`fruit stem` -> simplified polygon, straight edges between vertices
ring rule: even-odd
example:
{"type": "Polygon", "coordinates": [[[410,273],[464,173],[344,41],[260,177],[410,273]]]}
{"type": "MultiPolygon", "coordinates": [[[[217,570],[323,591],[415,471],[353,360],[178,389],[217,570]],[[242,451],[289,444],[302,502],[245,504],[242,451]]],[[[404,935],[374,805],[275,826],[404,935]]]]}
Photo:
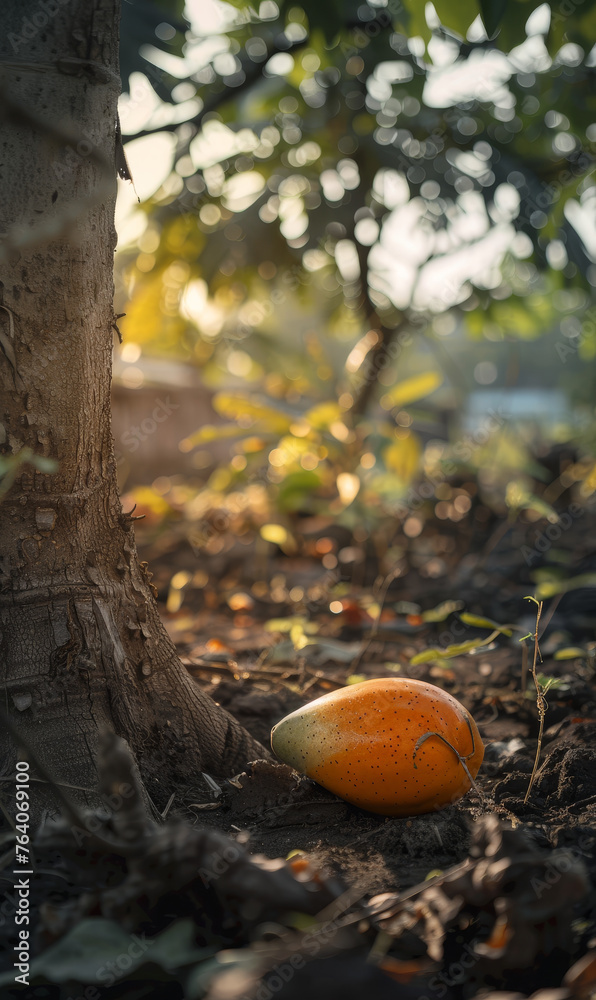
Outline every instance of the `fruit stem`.
{"type": "Polygon", "coordinates": [[[465,758],[461,756],[457,750],[444,736],[437,732],[430,731],[422,735],[418,740],[415,746],[413,758],[413,765],[416,769],[415,757],[418,750],[425,741],[432,736],[436,736],[454,753],[465,772],[470,782],[471,787],[475,790],[482,802],[486,805],[486,801],[484,796],[471,774],[466,762],[475,752],[473,733],[470,726],[473,747],[471,752],[465,758]]]}

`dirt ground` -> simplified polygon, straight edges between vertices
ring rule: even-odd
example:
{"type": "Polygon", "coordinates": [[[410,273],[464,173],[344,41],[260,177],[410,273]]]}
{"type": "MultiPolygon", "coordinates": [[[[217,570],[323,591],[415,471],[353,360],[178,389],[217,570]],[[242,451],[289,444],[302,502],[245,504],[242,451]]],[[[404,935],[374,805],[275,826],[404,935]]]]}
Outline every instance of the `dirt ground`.
{"type": "MultiPolygon", "coordinates": [[[[208,608],[189,593],[187,606],[166,618],[190,672],[267,747],[271,727],[294,708],[357,677],[409,676],[437,684],[459,699],[473,715],[487,750],[477,780],[479,791],[436,813],[406,819],[375,816],[350,805],[279,763],[256,762],[204,809],[193,807],[198,820],[235,836],[242,831],[249,849],[275,859],[294,851],[306,851],[312,863],[365,895],[403,893],[435,872],[444,872],[466,860],[484,821],[497,819],[517,837],[511,856],[525,848],[547,858],[562,851],[585,871],[587,890],[568,917],[581,934],[566,942],[558,964],[532,962],[528,973],[515,966],[485,979],[450,986],[464,996],[489,987],[532,993],[539,988],[559,988],[572,960],[595,945],[596,807],[596,695],[594,661],[596,650],[596,594],[594,517],[587,512],[544,552],[534,547],[541,535],[534,524],[521,521],[507,531],[483,532],[489,543],[479,548],[475,528],[457,533],[456,545],[446,547],[444,526],[436,522],[425,529],[424,540],[412,539],[405,557],[406,570],[387,587],[376,635],[371,638],[371,622],[362,610],[367,594],[375,592],[374,573],[354,584],[353,575],[337,572],[323,588],[297,608],[290,602],[244,601],[236,595],[250,594],[250,571],[239,561],[227,570],[218,606],[208,608]],[[519,639],[535,631],[536,605],[525,598],[535,593],[536,583],[560,568],[573,587],[545,601],[539,629],[542,660],[536,670],[550,683],[539,764],[528,802],[524,802],[536,755],[539,721],[531,668],[533,641],[519,639]],[[489,645],[441,662],[410,664],[411,657],[425,648],[485,638],[490,629],[463,625],[462,611],[516,626],[510,636],[500,635],[489,645]],[[263,622],[297,614],[319,622],[321,645],[289,653],[282,636],[263,630],[263,622]],[[422,622],[424,611],[456,600],[456,608],[439,622],[422,622]],[[340,615],[328,614],[329,598],[342,580],[347,588],[340,615]],[[438,575],[428,576],[428,563],[441,558],[438,575]],[[324,646],[327,637],[346,649],[324,646]]],[[[298,579],[308,595],[310,565],[279,553],[275,572],[290,584],[298,579]]],[[[524,891],[514,879],[504,890],[514,899],[524,891]]],[[[565,899],[565,876],[556,870],[556,887],[565,899]]],[[[582,987],[585,997],[596,987],[596,972],[591,971],[591,986],[582,987]]],[[[539,883],[530,892],[540,898],[539,883]]]]}
{"type": "MultiPolygon", "coordinates": [[[[463,703],[475,719],[486,749],[475,790],[443,810],[410,818],[388,818],[363,812],[273,758],[252,762],[243,773],[223,782],[198,774],[195,788],[150,788],[157,812],[169,814],[161,833],[149,833],[137,860],[107,858],[89,846],[84,877],[80,874],[81,857],[52,833],[44,845],[67,884],[57,893],[55,883],[39,883],[53,901],[43,913],[43,941],[54,948],[100,918],[131,933],[167,934],[170,922],[192,920],[190,951],[168,965],[155,943],[152,959],[107,987],[66,964],[66,979],[42,970],[35,980],[35,997],[206,997],[211,1000],[390,997],[439,999],[483,997],[587,1000],[596,994],[596,572],[596,517],[585,511],[553,544],[536,549],[539,527],[522,519],[507,528],[471,521],[460,526],[430,521],[421,535],[402,540],[398,572],[388,571],[374,553],[354,561],[349,538],[335,535],[331,526],[314,523],[303,552],[261,554],[235,538],[226,522],[219,551],[199,557],[189,546],[148,531],[143,541],[169,630],[190,673],[268,749],[271,727],[292,710],[349,682],[376,677],[413,677],[441,686],[463,703]],[[539,628],[541,684],[550,683],[539,764],[527,803],[525,799],[536,756],[539,721],[531,664],[537,605],[525,598],[553,579],[556,593],[545,601],[539,628]],[[426,649],[468,643],[460,655],[419,657],[426,649]],[[338,558],[331,572],[320,561],[330,539],[338,558]],[[288,917],[288,911],[311,912],[315,924],[288,917]],[[183,581],[182,596],[171,597],[174,573],[183,581]],[[231,860],[215,871],[212,860],[229,851],[231,860]],[[196,870],[211,872],[198,886],[196,870]],[[212,949],[198,960],[195,948],[212,949]]],[[[5,985],[6,996],[26,995],[5,985]]]]}

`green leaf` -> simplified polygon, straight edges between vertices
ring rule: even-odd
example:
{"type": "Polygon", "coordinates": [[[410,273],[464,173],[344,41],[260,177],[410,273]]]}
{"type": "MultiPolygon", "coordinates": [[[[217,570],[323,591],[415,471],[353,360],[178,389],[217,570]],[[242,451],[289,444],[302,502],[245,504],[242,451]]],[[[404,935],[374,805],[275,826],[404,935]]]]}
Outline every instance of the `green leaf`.
{"type": "Polygon", "coordinates": [[[434,608],[426,611],[421,614],[422,619],[426,622],[431,623],[436,623],[444,621],[451,613],[458,611],[463,607],[464,602],[457,600],[448,600],[443,602],[434,608]]]}
{"type": "Polygon", "coordinates": [[[348,643],[327,638],[314,640],[310,640],[309,644],[301,652],[309,664],[318,666],[328,662],[351,663],[361,650],[361,643],[357,642],[348,643]]]}
{"type": "Polygon", "coordinates": [[[191,918],[176,921],[155,938],[147,941],[149,946],[144,960],[157,965],[165,971],[172,973],[180,968],[201,962],[214,953],[215,948],[197,948],[195,941],[196,937],[196,926],[191,918]]]}
{"type": "Polygon", "coordinates": [[[397,17],[398,23],[401,23],[410,37],[421,36],[427,45],[432,36],[432,32],[428,25],[425,15],[425,5],[420,3],[419,0],[403,0],[403,7],[396,5],[397,17]],[[404,19],[402,11],[405,7],[406,16],[404,19]]]}
{"type": "MultiPolygon", "coordinates": [[[[214,949],[197,949],[195,942],[195,928],[191,919],[176,922],[155,938],[147,938],[144,934],[136,935],[129,934],[113,921],[102,918],[88,918],[81,921],[62,938],[33,959],[30,966],[30,978],[32,982],[61,983],[72,981],[85,984],[101,982],[101,973],[107,973],[111,966],[114,971],[114,978],[128,977],[145,965],[157,966],[167,972],[173,972],[183,966],[187,966],[213,955],[214,949]]],[[[0,976],[0,985],[14,984],[14,969],[0,976]]],[[[151,975],[148,969],[147,978],[151,975]]]]}
{"type": "Polygon", "coordinates": [[[205,425],[190,435],[181,442],[183,446],[183,450],[188,451],[200,444],[208,443],[213,441],[245,436],[252,435],[254,428],[246,429],[242,429],[236,424],[225,424],[220,426],[212,425],[205,425]]]}
{"type": "Polygon", "coordinates": [[[291,537],[287,529],[282,525],[278,523],[273,522],[262,525],[259,533],[264,540],[275,545],[283,546],[291,537]]]}
{"type": "Polygon", "coordinates": [[[434,0],[434,5],[441,22],[446,28],[450,29],[465,38],[469,28],[480,12],[478,7],[474,0],[458,0],[458,2],[453,2],[453,0],[434,0]]]}
{"type": "Polygon", "coordinates": [[[382,455],[385,466],[392,472],[396,474],[404,485],[409,485],[419,468],[422,451],[420,440],[416,435],[410,433],[408,437],[396,440],[383,449],[382,455]]]}
{"type": "Polygon", "coordinates": [[[270,431],[281,434],[287,433],[295,418],[280,407],[238,394],[221,392],[216,394],[213,400],[213,405],[217,412],[224,416],[241,421],[241,427],[251,426],[259,420],[270,431]]]}
{"type": "Polygon", "coordinates": [[[337,640],[316,638],[318,639],[309,639],[298,649],[292,640],[285,639],[269,649],[266,659],[270,663],[295,663],[299,659],[303,659],[313,666],[320,666],[328,662],[351,663],[361,651],[362,646],[360,642],[345,643],[337,640]]]}
{"type": "Polygon", "coordinates": [[[319,631],[319,627],[317,623],[308,621],[304,616],[290,616],[292,617],[274,619],[268,620],[264,625],[265,631],[272,632],[290,633],[298,625],[306,634],[315,634],[319,631]]]}
{"type": "MultiPolygon", "coordinates": [[[[53,983],[58,983],[73,980],[83,983],[97,982],[97,972],[109,962],[113,963],[126,953],[133,942],[131,937],[113,921],[101,918],[90,918],[81,921],[68,933],[31,962],[30,976],[33,981],[42,978],[53,983]]],[[[6,973],[0,980],[0,984],[8,982],[6,973]]],[[[14,981],[14,974],[10,972],[10,980],[14,981]]]]}
{"type": "Polygon", "coordinates": [[[278,493],[278,506],[281,511],[295,511],[311,505],[312,494],[316,493],[321,484],[321,478],[316,472],[304,470],[291,473],[280,482],[278,493]]]}
{"type": "Polygon", "coordinates": [[[58,469],[59,463],[53,459],[35,454],[30,447],[25,446],[14,454],[0,457],[0,499],[9,491],[23,466],[29,464],[43,473],[53,473],[58,469]]]}
{"type": "Polygon", "coordinates": [[[47,457],[34,454],[31,459],[31,464],[41,472],[46,473],[52,473],[58,470],[58,462],[55,460],[47,457]]]}
{"type": "Polygon", "coordinates": [[[334,423],[340,420],[344,413],[339,405],[336,401],[328,401],[318,404],[313,407],[304,414],[304,420],[312,427],[318,430],[326,430],[334,423]]]}
{"type": "Polygon", "coordinates": [[[554,654],[554,660],[567,660],[579,658],[585,658],[588,656],[587,651],[579,647],[567,647],[557,650],[554,654]]]}
{"type": "Polygon", "coordinates": [[[462,612],[459,617],[462,622],[473,627],[498,629],[503,634],[507,636],[512,636],[512,627],[508,625],[502,625],[488,618],[472,614],[467,612],[462,612]]]}
{"type": "Polygon", "coordinates": [[[537,673],[537,679],[539,687],[542,689],[543,693],[547,693],[550,690],[554,690],[558,689],[562,692],[569,690],[569,683],[565,678],[561,677],[557,678],[551,677],[543,673],[537,673]]]}
{"type": "Polygon", "coordinates": [[[541,600],[547,599],[558,594],[563,594],[573,590],[585,587],[590,588],[596,587],[596,574],[592,573],[586,573],[567,580],[558,580],[546,581],[538,584],[536,589],[537,597],[541,600]]]}
{"type": "Polygon", "coordinates": [[[534,494],[528,491],[524,484],[512,479],[507,485],[505,499],[506,504],[510,509],[515,510],[525,509],[534,511],[544,517],[551,523],[557,523],[559,519],[558,515],[552,506],[534,494]]]}
{"type": "Polygon", "coordinates": [[[443,381],[443,377],[440,373],[430,371],[404,380],[392,388],[386,395],[392,407],[402,407],[412,403],[432,393],[443,381]]]}
{"type": "Polygon", "coordinates": [[[420,652],[410,659],[410,665],[417,665],[422,663],[447,660],[463,654],[469,653],[478,648],[491,644],[500,633],[501,629],[496,629],[489,636],[484,639],[473,640],[447,646],[446,648],[430,647],[420,652]]]}

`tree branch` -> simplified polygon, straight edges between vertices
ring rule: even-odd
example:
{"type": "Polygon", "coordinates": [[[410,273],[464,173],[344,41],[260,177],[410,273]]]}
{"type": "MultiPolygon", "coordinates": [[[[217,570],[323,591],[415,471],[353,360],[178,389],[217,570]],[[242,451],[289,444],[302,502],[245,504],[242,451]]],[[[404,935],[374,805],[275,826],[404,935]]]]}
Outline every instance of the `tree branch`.
{"type": "Polygon", "coordinates": [[[188,124],[195,125],[199,131],[206,117],[214,113],[226,103],[253,86],[262,78],[264,69],[269,60],[276,54],[285,52],[290,54],[304,47],[309,41],[308,34],[305,38],[293,42],[289,42],[284,47],[280,44],[271,46],[262,62],[256,63],[248,58],[241,66],[246,78],[237,87],[225,87],[206,101],[202,109],[196,116],[185,121],[163,125],[127,134],[131,138],[139,138],[150,135],[154,135],[161,131],[175,131],[182,124],[188,124]]]}

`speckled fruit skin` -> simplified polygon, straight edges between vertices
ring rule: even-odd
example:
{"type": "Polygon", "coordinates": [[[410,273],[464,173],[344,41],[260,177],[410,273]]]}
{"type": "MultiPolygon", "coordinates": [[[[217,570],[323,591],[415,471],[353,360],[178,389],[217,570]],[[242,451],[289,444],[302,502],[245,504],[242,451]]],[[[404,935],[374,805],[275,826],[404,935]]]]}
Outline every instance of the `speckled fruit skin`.
{"type": "Polygon", "coordinates": [[[484,756],[484,748],[474,720],[458,701],[442,689],[422,681],[403,678],[382,678],[357,683],[323,696],[284,718],[272,729],[271,744],[277,757],[349,802],[369,811],[386,815],[407,816],[434,811],[460,798],[471,788],[470,781],[455,753],[438,736],[430,736],[416,749],[417,741],[427,733],[438,733],[453,746],[465,761],[472,777],[476,776],[484,756]]]}

